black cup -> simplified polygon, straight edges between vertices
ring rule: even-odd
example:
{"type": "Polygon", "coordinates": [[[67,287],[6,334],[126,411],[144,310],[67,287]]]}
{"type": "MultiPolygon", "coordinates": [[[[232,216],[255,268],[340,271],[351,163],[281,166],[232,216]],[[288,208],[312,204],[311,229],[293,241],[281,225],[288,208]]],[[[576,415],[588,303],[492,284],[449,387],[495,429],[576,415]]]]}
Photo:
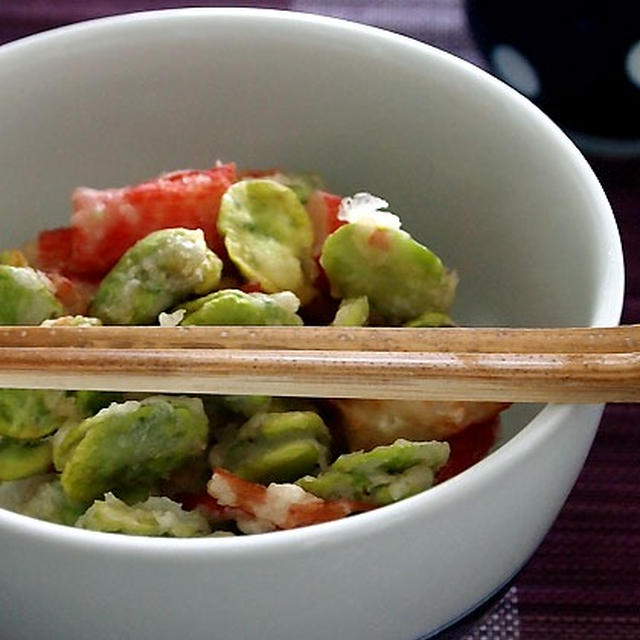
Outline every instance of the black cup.
{"type": "Polygon", "coordinates": [[[584,150],[611,154],[640,154],[640,0],[573,1],[568,0],[465,0],[469,27],[490,71],[532,100],[573,138],[584,150]]]}

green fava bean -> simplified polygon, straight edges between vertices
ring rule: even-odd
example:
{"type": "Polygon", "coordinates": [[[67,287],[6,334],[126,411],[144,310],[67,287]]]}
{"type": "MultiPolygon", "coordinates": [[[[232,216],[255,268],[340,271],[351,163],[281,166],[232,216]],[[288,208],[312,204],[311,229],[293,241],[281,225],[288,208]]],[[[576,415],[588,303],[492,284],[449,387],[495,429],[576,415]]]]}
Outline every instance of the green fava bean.
{"type": "Polygon", "coordinates": [[[56,390],[6,389],[0,389],[0,435],[23,440],[33,440],[51,434],[68,422],[79,419],[80,415],[74,398],[63,391],[56,390]]]}
{"type": "Polygon", "coordinates": [[[87,507],[86,503],[78,502],[70,498],[63,490],[58,476],[43,476],[41,481],[33,493],[22,505],[18,511],[24,515],[51,522],[72,526],[87,507]]]}
{"type": "Polygon", "coordinates": [[[272,403],[272,398],[268,396],[252,395],[207,395],[200,396],[209,419],[211,432],[217,437],[224,433],[231,432],[235,433],[240,426],[255,414],[268,411],[272,403]]]}
{"type": "Polygon", "coordinates": [[[428,327],[454,327],[455,325],[450,316],[444,313],[435,311],[427,311],[416,318],[404,324],[405,327],[413,328],[428,327]]]}
{"type": "Polygon", "coordinates": [[[155,231],[139,241],[126,252],[101,283],[91,306],[91,314],[107,324],[150,324],[156,321],[159,314],[191,295],[208,293],[218,285],[222,270],[222,262],[206,245],[203,232],[199,229],[172,228],[155,231]]]}
{"type": "Polygon", "coordinates": [[[9,265],[17,267],[24,267],[28,266],[28,261],[20,249],[5,249],[0,252],[0,264],[5,265],[9,265]]]}
{"type": "Polygon", "coordinates": [[[351,499],[379,506],[391,503],[421,492],[431,487],[434,481],[435,472],[447,462],[450,450],[447,442],[412,442],[399,439],[391,445],[377,447],[367,452],[356,452],[339,456],[326,471],[316,477],[308,476],[299,480],[297,484],[311,493],[326,500],[351,499]]]}
{"type": "Polygon", "coordinates": [[[89,501],[117,488],[151,484],[156,480],[168,477],[174,471],[203,452],[208,442],[208,423],[201,400],[196,398],[152,396],[141,401],[128,401],[121,404],[113,404],[69,429],[54,445],[58,450],[56,464],[63,467],[61,478],[63,488],[70,497],[79,501],[89,501]]]}
{"type": "Polygon", "coordinates": [[[447,312],[452,302],[457,281],[455,275],[448,271],[438,257],[428,249],[414,240],[408,233],[398,229],[380,228],[369,224],[351,223],[342,226],[329,236],[324,243],[320,260],[331,284],[332,293],[339,298],[367,297],[372,310],[390,324],[399,324],[413,319],[427,311],[447,312]]]}
{"type": "Polygon", "coordinates": [[[33,442],[25,442],[3,437],[0,441],[0,481],[12,481],[44,473],[50,470],[52,466],[52,446],[50,440],[45,440],[33,442]]]}
{"type": "Polygon", "coordinates": [[[119,392],[103,392],[87,390],[74,391],[76,405],[79,416],[76,421],[69,421],[60,427],[53,437],[53,460],[55,469],[61,472],[75,448],[84,437],[87,429],[91,427],[91,423],[84,420],[113,404],[123,403],[123,394],[119,392]]]}
{"type": "Polygon", "coordinates": [[[166,497],[150,497],[146,501],[129,505],[108,492],[103,500],[96,500],[75,523],[76,527],[98,531],[135,535],[177,537],[195,537],[207,535],[212,531],[205,517],[197,511],[186,511],[177,503],[166,497]]]}
{"type": "Polygon", "coordinates": [[[186,315],[180,324],[185,325],[302,325],[302,319],[295,312],[299,305],[299,301],[293,293],[285,292],[273,294],[249,293],[234,289],[224,289],[184,305],[186,315]]]}
{"type": "Polygon", "coordinates": [[[334,326],[362,326],[366,325],[369,317],[369,304],[366,296],[361,296],[357,298],[342,299],[334,319],[331,324],[334,326]]]}
{"type": "Polygon", "coordinates": [[[236,182],[225,193],[221,202],[218,220],[218,229],[223,237],[230,258],[241,272],[249,281],[259,283],[263,291],[270,293],[281,291],[293,291],[304,304],[313,294],[311,283],[313,232],[309,215],[293,190],[277,181],[268,179],[254,179],[236,182]]]}
{"type": "Polygon", "coordinates": [[[290,411],[284,412],[256,414],[226,440],[212,448],[210,459],[214,466],[220,466],[247,480],[263,483],[276,482],[290,482],[304,475],[325,468],[329,458],[330,432],[318,414],[310,411],[290,411]]]}
{"type": "Polygon", "coordinates": [[[319,174],[311,172],[285,173],[278,172],[268,177],[288,187],[294,191],[301,202],[305,205],[313,193],[318,190],[324,188],[324,182],[319,174]]]}
{"type": "Polygon", "coordinates": [[[81,390],[73,392],[78,410],[81,414],[83,418],[88,417],[92,415],[114,403],[122,402],[124,398],[122,392],[108,392],[89,390],[81,390]]]}
{"type": "Polygon", "coordinates": [[[206,410],[208,408],[213,412],[219,413],[229,419],[234,416],[247,418],[251,417],[257,413],[267,410],[272,401],[271,397],[262,395],[205,395],[201,397],[206,410]]]}
{"type": "Polygon", "coordinates": [[[45,320],[63,314],[63,308],[50,289],[46,280],[35,269],[28,267],[17,267],[0,263],[0,325],[38,325],[45,320]]]}

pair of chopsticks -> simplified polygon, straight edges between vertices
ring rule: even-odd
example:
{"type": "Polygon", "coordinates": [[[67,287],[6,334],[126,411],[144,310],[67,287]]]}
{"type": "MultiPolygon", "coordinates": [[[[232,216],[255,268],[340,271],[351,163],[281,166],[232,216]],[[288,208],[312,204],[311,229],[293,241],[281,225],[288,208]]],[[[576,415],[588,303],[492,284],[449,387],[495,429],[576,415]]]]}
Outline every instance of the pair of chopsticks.
{"type": "Polygon", "coordinates": [[[640,325],[607,328],[514,329],[500,328],[438,328],[234,327],[0,327],[0,387],[78,389],[172,393],[257,394],[306,397],[573,403],[640,402],[640,325]]]}

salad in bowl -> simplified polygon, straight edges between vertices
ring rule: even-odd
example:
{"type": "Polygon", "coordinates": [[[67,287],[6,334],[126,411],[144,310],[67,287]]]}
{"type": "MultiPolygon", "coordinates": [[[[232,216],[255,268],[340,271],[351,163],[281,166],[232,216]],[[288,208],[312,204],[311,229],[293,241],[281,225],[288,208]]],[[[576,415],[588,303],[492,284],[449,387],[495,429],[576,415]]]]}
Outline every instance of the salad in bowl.
{"type": "MultiPolygon", "coordinates": [[[[393,503],[426,490],[483,457],[491,447],[504,403],[292,398],[253,396],[152,394],[44,389],[0,389],[0,501],[9,509],[44,520],[86,529],[135,535],[183,537],[250,534],[293,528],[338,519],[393,503]]],[[[0,324],[56,326],[145,325],[175,326],[266,325],[309,325],[423,327],[449,326],[458,276],[435,254],[405,231],[385,200],[364,191],[347,197],[328,191],[319,175],[275,170],[239,170],[234,163],[217,163],[209,169],[173,171],[131,186],[103,189],[79,187],[73,191],[69,225],[41,231],[32,243],[0,253],[0,324]]]]}

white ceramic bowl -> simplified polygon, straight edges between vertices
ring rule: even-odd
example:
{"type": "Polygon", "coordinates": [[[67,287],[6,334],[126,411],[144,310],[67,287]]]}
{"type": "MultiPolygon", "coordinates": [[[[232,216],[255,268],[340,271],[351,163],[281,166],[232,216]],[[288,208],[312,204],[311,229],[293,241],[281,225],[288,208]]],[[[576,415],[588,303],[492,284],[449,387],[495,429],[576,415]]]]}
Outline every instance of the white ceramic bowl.
{"type": "MultiPolygon", "coordinates": [[[[368,27],[314,16],[256,10],[202,9],[123,16],[65,28],[0,48],[0,167],[0,220],[3,246],[25,241],[41,228],[66,224],[70,189],[76,185],[109,186],[129,183],[168,169],[207,165],[218,158],[243,165],[317,169],[336,191],[347,194],[364,189],[385,196],[410,230],[457,268],[462,279],[454,315],[463,324],[542,325],[612,325],[618,323],[623,294],[623,269],[619,238],[608,202],[585,160],[553,124],[518,94],[474,67],[426,45],[368,27]]],[[[504,414],[502,446],[479,464],[428,492],[380,510],[305,529],[242,538],[183,540],[134,538],[65,528],[0,510],[0,616],[4,637],[21,638],[281,639],[286,638],[413,639],[426,636],[457,618],[501,587],[531,555],[551,525],[581,468],[601,415],[601,406],[518,406],[504,414]]]]}

